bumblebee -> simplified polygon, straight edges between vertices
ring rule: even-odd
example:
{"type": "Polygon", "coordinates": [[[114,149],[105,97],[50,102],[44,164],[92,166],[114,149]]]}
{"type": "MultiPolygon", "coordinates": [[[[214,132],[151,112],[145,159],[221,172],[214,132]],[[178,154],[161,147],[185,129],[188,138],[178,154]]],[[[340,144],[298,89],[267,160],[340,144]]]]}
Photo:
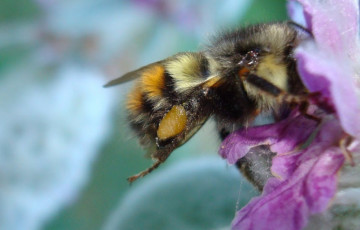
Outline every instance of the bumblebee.
{"type": "Polygon", "coordinates": [[[299,103],[303,95],[307,93],[296,70],[296,61],[293,55],[294,48],[305,38],[303,28],[291,22],[274,23],[253,25],[233,31],[223,33],[216,37],[201,52],[183,52],[128,73],[117,79],[110,81],[105,87],[116,85],[136,78],[136,83],[127,98],[128,121],[140,140],[140,143],[148,149],[148,153],[156,162],[148,169],[128,178],[130,182],[146,175],[163,163],[176,148],[182,145],[194,135],[210,116],[214,118],[222,138],[226,137],[229,133],[249,123],[260,113],[274,113],[280,109],[283,104],[299,103]]]}

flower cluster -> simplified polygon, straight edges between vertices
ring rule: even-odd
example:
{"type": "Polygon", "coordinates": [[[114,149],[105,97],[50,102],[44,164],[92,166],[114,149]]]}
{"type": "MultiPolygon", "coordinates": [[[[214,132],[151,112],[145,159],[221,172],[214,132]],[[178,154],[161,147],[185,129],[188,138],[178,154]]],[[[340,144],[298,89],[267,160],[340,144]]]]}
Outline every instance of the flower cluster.
{"type": "MultiPolygon", "coordinates": [[[[359,72],[360,66],[359,23],[359,2],[355,0],[334,0],[322,1],[298,0],[297,4],[302,7],[301,14],[295,14],[296,10],[290,7],[290,16],[295,20],[295,16],[303,15],[305,25],[314,37],[299,45],[295,52],[298,66],[298,70],[303,82],[310,92],[317,92],[319,96],[313,101],[315,109],[322,112],[316,115],[323,119],[320,125],[295,111],[286,119],[274,124],[250,128],[237,131],[230,135],[223,142],[219,154],[232,164],[247,155],[254,146],[267,145],[271,153],[276,153],[272,160],[271,175],[264,186],[262,195],[253,199],[242,209],[238,211],[232,225],[232,229],[302,229],[307,226],[312,216],[327,211],[339,188],[339,177],[346,165],[355,163],[351,157],[358,154],[360,135],[360,87],[359,72]]],[[[289,1],[290,6],[294,6],[294,1],[289,1]]]]}

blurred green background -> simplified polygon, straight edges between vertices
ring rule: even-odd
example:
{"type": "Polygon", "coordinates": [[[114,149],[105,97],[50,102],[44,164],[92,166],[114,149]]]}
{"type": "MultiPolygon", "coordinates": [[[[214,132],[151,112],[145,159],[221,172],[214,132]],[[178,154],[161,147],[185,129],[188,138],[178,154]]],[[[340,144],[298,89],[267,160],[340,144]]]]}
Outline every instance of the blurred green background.
{"type": "MultiPolygon", "coordinates": [[[[12,193],[0,193],[0,207],[3,200],[10,200],[8,206],[19,205],[18,211],[9,211],[5,208],[0,209],[0,227],[5,226],[9,229],[24,229],[28,220],[37,229],[59,230],[64,229],[94,229],[109,228],[109,222],[116,222],[116,215],[125,216],[118,212],[132,193],[149,189],[147,200],[160,199],[162,203],[157,211],[167,212],[166,204],[171,202],[171,197],[181,200],[194,195],[190,192],[202,186],[213,191],[208,193],[218,197],[225,196],[223,206],[227,205],[222,217],[218,216],[220,226],[193,224],[199,229],[214,229],[231,222],[239,197],[239,190],[248,199],[256,193],[237,176],[237,172],[226,169],[226,164],[216,155],[220,142],[211,121],[185,145],[175,151],[166,163],[151,175],[138,181],[132,186],[127,183],[126,178],[150,166],[152,162],[143,157],[144,152],[130,133],[126,123],[123,101],[131,83],[109,89],[101,88],[103,84],[125,72],[182,51],[196,51],[207,41],[207,37],[225,28],[233,28],[258,22],[282,21],[287,19],[285,0],[268,1],[256,0],[237,1],[233,0],[192,1],[136,0],[132,1],[98,0],[82,0],[70,1],[48,0],[19,1],[3,0],[0,5],[0,102],[4,112],[0,114],[4,123],[13,124],[2,128],[0,140],[2,154],[2,159],[9,169],[0,170],[6,180],[2,186],[12,193]],[[209,179],[221,175],[216,185],[205,185],[207,175],[197,171],[197,165],[189,166],[189,170],[181,171],[171,182],[157,183],[150,181],[158,181],[175,167],[199,156],[212,162],[216,156],[222,164],[212,164],[203,170],[223,168],[213,174],[209,173],[209,179]],[[32,132],[39,136],[39,143],[35,149],[20,146],[33,140],[21,142],[26,136],[24,132],[32,132]],[[52,132],[56,134],[58,129],[69,126],[62,134],[63,144],[47,144],[56,142],[56,137],[50,140],[50,127],[54,122],[58,124],[52,132]],[[63,100],[74,104],[69,105],[70,110],[63,109],[57,120],[49,111],[64,104],[63,100]],[[32,160],[11,161],[11,153],[20,155],[28,151],[32,160]],[[57,201],[41,202],[52,198],[40,189],[49,186],[50,182],[57,201]],[[38,199],[27,202],[27,208],[22,209],[23,197],[27,197],[27,193],[36,193],[38,199]],[[27,187],[29,183],[36,188],[16,197],[11,195],[22,190],[24,183],[27,187]],[[155,198],[159,191],[171,191],[172,196],[163,199],[155,198]],[[181,175],[193,170],[195,181],[188,180],[181,175]],[[45,128],[35,131],[42,116],[50,119],[41,123],[45,128]],[[91,83],[79,75],[88,75],[98,79],[91,83]],[[33,185],[40,175],[50,177],[33,185]],[[32,168],[39,170],[36,175],[22,168],[32,168]],[[14,214],[14,222],[2,221],[10,216],[14,214]],[[44,102],[44,98],[52,98],[53,93],[56,100],[44,102]],[[60,150],[62,145],[66,145],[72,151],[60,150]],[[64,167],[60,166],[62,154],[64,152],[64,167]],[[62,78],[68,79],[69,83],[60,84],[62,78]],[[76,158],[77,151],[83,153],[82,158],[76,158]],[[22,181],[30,173],[33,177],[22,181]],[[40,116],[33,112],[43,110],[40,116]],[[38,211],[43,204],[45,211],[38,211]],[[183,183],[185,187],[173,187],[183,183]],[[28,212],[40,213],[28,216],[28,212]],[[23,220],[25,225],[15,224],[23,220]],[[17,166],[21,172],[16,171],[13,165],[17,166]],[[10,137],[17,141],[6,141],[10,137]],[[30,100],[33,94],[40,94],[30,100]],[[149,188],[156,185],[158,190],[149,188]],[[14,174],[19,178],[14,182],[14,174]],[[228,170],[229,176],[223,174],[228,170]],[[34,166],[26,167],[34,162],[34,166]],[[49,171],[46,166],[55,171],[49,171]]],[[[139,215],[128,219],[134,222],[133,229],[143,229],[135,225],[148,219],[140,207],[159,204],[145,202],[139,198],[140,204],[127,205],[139,211],[139,215]]],[[[197,194],[194,203],[209,202],[208,198],[197,194]]],[[[214,219],[211,213],[198,218],[198,222],[214,219]]],[[[169,215],[183,217],[180,213],[190,211],[185,208],[169,215]]],[[[160,227],[152,228],[150,223],[146,222],[148,229],[169,229],[160,227]]]]}

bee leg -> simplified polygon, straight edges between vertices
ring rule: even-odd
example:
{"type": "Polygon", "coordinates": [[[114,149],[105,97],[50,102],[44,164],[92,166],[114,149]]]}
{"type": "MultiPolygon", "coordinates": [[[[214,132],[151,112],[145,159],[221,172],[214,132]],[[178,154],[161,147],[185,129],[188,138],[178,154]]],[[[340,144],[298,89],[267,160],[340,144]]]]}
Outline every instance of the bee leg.
{"type": "Polygon", "coordinates": [[[163,161],[159,159],[151,166],[151,167],[139,173],[128,178],[127,179],[130,184],[139,178],[143,177],[151,172],[155,169],[159,167],[160,164],[164,162],[165,161],[163,161]]]}
{"type": "Polygon", "coordinates": [[[247,74],[249,75],[245,75],[243,79],[250,84],[256,87],[266,93],[267,93],[276,98],[282,95],[287,93],[281,89],[265,79],[258,76],[254,74],[247,74]]]}
{"type": "Polygon", "coordinates": [[[302,114],[307,118],[311,120],[313,120],[317,122],[318,123],[319,123],[323,120],[321,118],[314,115],[308,113],[308,109],[310,105],[308,101],[304,101],[300,103],[299,109],[302,114]]]}
{"type": "Polygon", "coordinates": [[[308,109],[310,105],[309,100],[309,96],[310,98],[311,94],[295,95],[292,95],[285,92],[283,94],[279,95],[278,100],[287,102],[290,106],[290,107],[294,106],[298,106],[300,113],[307,118],[315,121],[318,123],[319,123],[323,120],[321,118],[309,113],[308,110],[308,109]]]}
{"type": "Polygon", "coordinates": [[[292,95],[285,92],[285,93],[280,95],[279,98],[280,101],[284,101],[288,103],[289,103],[290,106],[299,106],[299,110],[302,115],[311,120],[313,120],[318,123],[319,123],[323,120],[321,118],[309,113],[308,110],[308,109],[310,105],[309,101],[309,97],[311,97],[311,92],[310,94],[296,95],[292,95]]]}
{"type": "Polygon", "coordinates": [[[178,138],[173,138],[184,132],[186,128],[187,121],[187,117],[185,108],[181,105],[174,105],[165,115],[160,122],[158,126],[157,132],[157,136],[155,140],[157,147],[155,151],[150,154],[156,160],[154,164],[149,168],[135,175],[128,178],[127,180],[131,183],[137,179],[143,177],[151,172],[155,169],[159,167],[159,165],[165,161],[171,153],[179,144],[178,138]]]}
{"type": "Polygon", "coordinates": [[[143,177],[150,173],[157,168],[164,162],[165,162],[169,155],[170,155],[174,148],[172,147],[168,148],[157,149],[155,153],[153,154],[155,155],[154,157],[156,160],[151,167],[139,173],[128,178],[126,179],[128,180],[130,184],[139,178],[143,177]]]}
{"type": "Polygon", "coordinates": [[[321,118],[320,118],[308,113],[309,103],[309,99],[312,95],[312,93],[308,94],[296,95],[290,94],[287,92],[281,89],[265,79],[258,76],[254,74],[249,74],[243,79],[246,81],[264,92],[269,94],[275,98],[280,102],[287,102],[290,106],[299,106],[299,109],[302,114],[309,119],[313,120],[319,123],[321,122],[321,118]]]}
{"type": "Polygon", "coordinates": [[[287,23],[291,26],[292,26],[306,33],[312,37],[314,37],[311,31],[300,24],[297,23],[293,21],[288,21],[287,23]]]}

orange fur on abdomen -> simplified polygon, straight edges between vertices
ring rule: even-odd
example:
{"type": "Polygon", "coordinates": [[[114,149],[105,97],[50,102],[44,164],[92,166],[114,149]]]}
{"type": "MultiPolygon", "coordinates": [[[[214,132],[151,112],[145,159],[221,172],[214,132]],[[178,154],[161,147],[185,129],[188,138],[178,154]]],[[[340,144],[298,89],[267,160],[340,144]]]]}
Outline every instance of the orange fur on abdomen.
{"type": "Polygon", "coordinates": [[[140,82],[137,82],[137,83],[128,96],[126,107],[129,111],[131,113],[140,113],[142,109],[143,105],[143,98],[140,82]]]}
{"type": "Polygon", "coordinates": [[[155,100],[162,96],[162,93],[165,86],[165,82],[164,78],[165,70],[163,66],[159,65],[156,65],[152,66],[143,72],[141,78],[141,86],[143,90],[147,95],[147,98],[151,100],[155,100]]]}
{"type": "Polygon", "coordinates": [[[145,122],[147,122],[142,119],[146,119],[145,113],[151,113],[156,109],[154,108],[163,98],[163,93],[165,89],[165,69],[161,64],[150,66],[144,70],[141,74],[134,87],[128,96],[127,107],[131,120],[135,120],[145,122]]]}

